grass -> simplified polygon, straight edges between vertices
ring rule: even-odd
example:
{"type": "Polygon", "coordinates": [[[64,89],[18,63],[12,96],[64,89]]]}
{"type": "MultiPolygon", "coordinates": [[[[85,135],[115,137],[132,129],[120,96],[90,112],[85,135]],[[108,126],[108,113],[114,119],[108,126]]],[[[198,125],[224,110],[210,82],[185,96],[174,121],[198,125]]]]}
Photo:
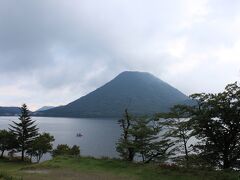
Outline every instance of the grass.
{"type": "Polygon", "coordinates": [[[173,167],[166,167],[154,165],[145,165],[126,162],[120,160],[108,159],[107,158],[101,159],[97,159],[89,157],[81,157],[77,158],[71,157],[58,157],[48,161],[44,162],[40,164],[32,164],[16,162],[10,162],[6,160],[0,160],[0,179],[27,179],[41,180],[54,179],[62,180],[69,179],[85,179],[89,180],[93,179],[97,179],[101,180],[110,179],[118,180],[123,179],[133,180],[137,179],[142,180],[210,180],[239,180],[239,173],[237,172],[210,171],[204,170],[189,169],[173,167]]]}

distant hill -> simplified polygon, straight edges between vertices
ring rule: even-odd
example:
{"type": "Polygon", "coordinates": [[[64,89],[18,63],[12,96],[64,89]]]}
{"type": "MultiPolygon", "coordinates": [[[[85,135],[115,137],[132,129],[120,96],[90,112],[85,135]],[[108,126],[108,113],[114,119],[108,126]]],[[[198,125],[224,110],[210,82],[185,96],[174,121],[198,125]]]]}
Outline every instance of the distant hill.
{"type": "Polygon", "coordinates": [[[39,109],[34,112],[37,112],[44,111],[54,108],[54,106],[44,106],[39,109]]]}
{"type": "Polygon", "coordinates": [[[189,98],[181,92],[175,88],[165,82],[150,74],[145,72],[137,72],[127,71],[120,74],[112,80],[103,86],[88,94],[64,106],[57,107],[49,110],[43,111],[38,113],[38,115],[43,116],[66,117],[93,117],[91,118],[100,117],[121,117],[123,113],[125,108],[128,108],[130,113],[136,115],[148,115],[153,114],[157,112],[165,112],[169,110],[169,108],[176,104],[189,102],[189,98]]]}
{"type": "Polygon", "coordinates": [[[18,107],[0,107],[0,116],[14,116],[20,114],[20,108],[18,107]]]}

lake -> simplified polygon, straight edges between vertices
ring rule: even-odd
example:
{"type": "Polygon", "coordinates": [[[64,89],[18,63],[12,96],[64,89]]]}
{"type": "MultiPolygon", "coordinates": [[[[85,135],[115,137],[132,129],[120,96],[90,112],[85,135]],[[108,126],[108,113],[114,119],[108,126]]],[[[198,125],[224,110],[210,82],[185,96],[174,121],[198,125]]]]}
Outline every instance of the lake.
{"type": "MultiPolygon", "coordinates": [[[[55,137],[54,148],[59,144],[77,145],[80,146],[81,151],[81,155],[86,156],[103,157],[101,156],[114,157],[118,157],[118,154],[115,149],[115,145],[121,134],[119,125],[117,123],[117,119],[102,119],[74,118],[64,118],[42,117],[34,117],[31,119],[35,120],[39,128],[39,132],[47,132],[55,137]],[[83,136],[78,138],[76,135],[77,133],[81,133],[83,136]]],[[[18,117],[0,117],[0,129],[7,129],[9,124],[13,121],[18,121],[18,117]]],[[[46,154],[42,160],[47,160],[51,158],[50,154],[46,154]]]]}

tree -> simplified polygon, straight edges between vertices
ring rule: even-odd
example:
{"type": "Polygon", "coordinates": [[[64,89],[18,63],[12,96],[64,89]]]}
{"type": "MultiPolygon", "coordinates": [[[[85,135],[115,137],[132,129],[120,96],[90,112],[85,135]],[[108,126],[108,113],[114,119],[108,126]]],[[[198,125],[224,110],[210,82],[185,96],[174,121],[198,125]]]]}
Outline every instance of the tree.
{"type": "Polygon", "coordinates": [[[76,145],[75,145],[69,150],[71,151],[70,154],[74,156],[79,156],[80,154],[80,147],[76,145]]]}
{"type": "Polygon", "coordinates": [[[129,133],[130,127],[131,129],[131,124],[132,118],[129,114],[127,109],[125,109],[125,113],[123,118],[118,121],[119,124],[122,129],[122,133],[120,139],[119,139],[117,144],[116,147],[117,152],[119,152],[120,156],[125,160],[129,161],[133,161],[135,154],[133,145],[131,137],[129,133]]]}
{"type": "MultiPolygon", "coordinates": [[[[174,150],[175,150],[177,154],[184,154],[185,161],[187,167],[189,164],[189,153],[192,149],[192,145],[188,145],[189,140],[194,136],[192,132],[192,122],[190,119],[191,115],[190,111],[191,107],[184,105],[175,105],[170,111],[169,113],[161,113],[156,116],[159,118],[164,118],[164,121],[161,122],[162,125],[166,127],[167,131],[165,135],[170,138],[174,143],[175,145],[174,150]]],[[[176,158],[178,159],[181,157],[179,156],[176,158]]]]}
{"type": "Polygon", "coordinates": [[[134,157],[137,155],[141,156],[144,163],[148,163],[151,161],[155,161],[164,160],[168,153],[167,152],[172,145],[169,141],[170,140],[165,138],[159,134],[162,128],[157,125],[153,118],[139,118],[130,116],[126,108],[125,114],[123,119],[119,120],[120,127],[122,127],[122,133],[120,138],[118,141],[116,148],[120,155],[123,159],[129,161],[133,161],[134,157]]]}
{"type": "Polygon", "coordinates": [[[13,125],[10,125],[10,126],[9,130],[15,135],[18,141],[18,149],[21,153],[21,158],[23,162],[25,155],[25,151],[28,150],[31,146],[32,141],[37,137],[38,133],[38,129],[36,125],[35,126],[35,121],[32,120],[30,116],[29,111],[26,104],[23,104],[21,108],[21,113],[19,117],[20,122],[18,123],[13,121],[13,125]]]}
{"type": "Polygon", "coordinates": [[[0,130],[0,147],[1,155],[0,157],[2,158],[5,151],[13,149],[17,147],[17,143],[16,138],[13,133],[10,132],[6,130],[0,130]]]}
{"type": "Polygon", "coordinates": [[[48,133],[44,133],[42,134],[41,134],[32,141],[31,146],[27,151],[27,154],[29,154],[32,160],[32,156],[35,156],[37,158],[37,162],[41,162],[40,161],[43,155],[44,154],[51,151],[53,147],[52,141],[53,143],[55,138],[48,133]]]}
{"type": "Polygon", "coordinates": [[[196,136],[200,141],[200,142],[196,147],[202,157],[208,160],[212,165],[227,169],[235,167],[240,156],[240,88],[237,83],[233,83],[226,86],[225,90],[223,92],[215,94],[195,94],[191,96],[197,103],[192,110],[193,115],[192,118],[194,121],[194,129],[196,136]]]}
{"type": "Polygon", "coordinates": [[[173,144],[174,143],[170,143],[169,139],[164,136],[164,133],[160,134],[162,131],[162,127],[152,119],[150,118],[136,118],[134,121],[130,130],[130,133],[133,138],[133,143],[135,151],[135,153],[140,155],[142,158],[142,162],[144,163],[148,163],[152,161],[162,162],[166,160],[166,159],[171,153],[171,151],[168,151],[171,146],[172,148],[173,144]]]}
{"type": "Polygon", "coordinates": [[[55,148],[52,152],[52,156],[54,157],[62,155],[69,155],[70,151],[70,147],[66,144],[59,144],[56,149],[55,148]]]}
{"type": "Polygon", "coordinates": [[[80,147],[75,145],[71,148],[67,145],[65,144],[59,144],[56,149],[54,149],[52,153],[53,157],[65,155],[75,156],[79,156],[80,154],[80,147]]]}

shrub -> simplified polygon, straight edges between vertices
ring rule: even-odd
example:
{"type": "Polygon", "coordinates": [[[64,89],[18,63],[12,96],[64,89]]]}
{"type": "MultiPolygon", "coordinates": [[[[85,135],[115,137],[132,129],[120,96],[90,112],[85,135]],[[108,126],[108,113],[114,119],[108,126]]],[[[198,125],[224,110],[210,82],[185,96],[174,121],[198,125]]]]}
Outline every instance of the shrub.
{"type": "Polygon", "coordinates": [[[52,153],[53,157],[65,155],[79,156],[80,154],[80,147],[75,145],[71,148],[67,145],[65,144],[62,144],[58,145],[56,149],[54,149],[52,153]]]}
{"type": "Polygon", "coordinates": [[[80,147],[75,145],[71,148],[70,152],[71,150],[70,154],[75,156],[79,156],[80,154],[80,147]]]}

